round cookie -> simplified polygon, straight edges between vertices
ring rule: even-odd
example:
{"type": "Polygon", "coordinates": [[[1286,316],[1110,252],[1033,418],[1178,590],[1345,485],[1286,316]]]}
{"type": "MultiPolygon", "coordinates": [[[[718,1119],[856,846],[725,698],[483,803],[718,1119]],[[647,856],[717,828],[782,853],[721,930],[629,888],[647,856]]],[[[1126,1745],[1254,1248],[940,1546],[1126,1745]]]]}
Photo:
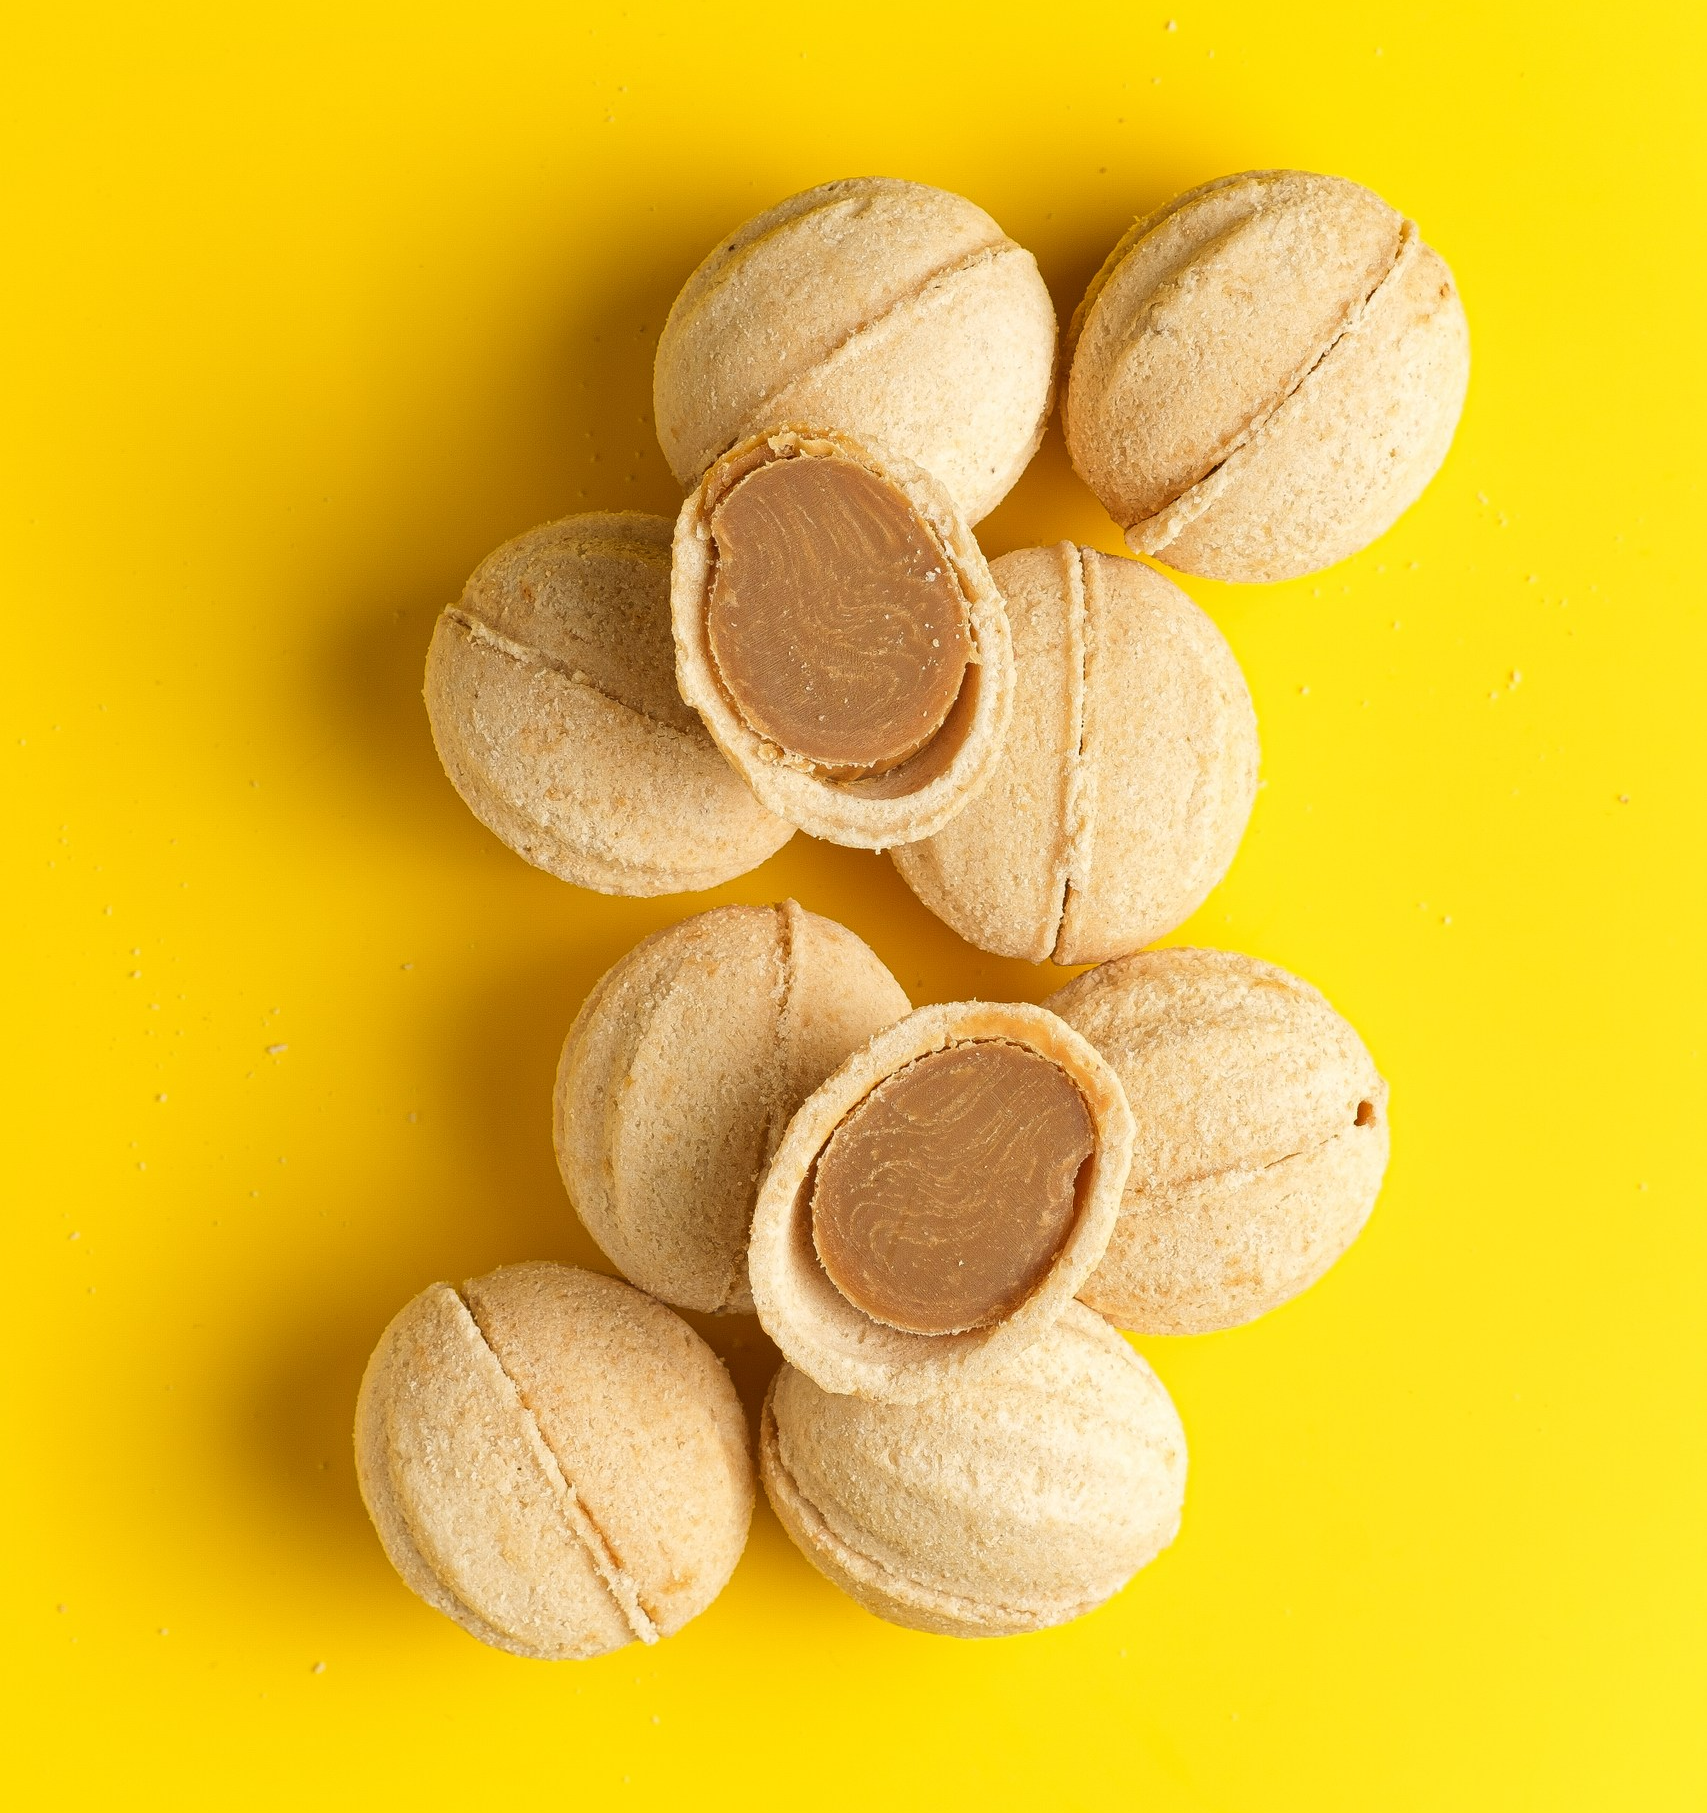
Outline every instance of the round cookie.
{"type": "Polygon", "coordinates": [[[1171,1400],[1147,1364],[1112,1329],[1078,1304],[1071,1304],[1034,1346],[976,1384],[958,1383],[916,1404],[879,1403],[824,1391],[793,1366],[783,1365],[767,1396],[760,1424],[760,1470],[767,1496],[788,1535],[821,1573],[877,1616],[915,1630],[965,1637],[1010,1635],[1065,1623],[1101,1605],[1172,1541],[1179,1527],[1186,1472],[1185,1437],[1171,1400]]]}
{"type": "Polygon", "coordinates": [[[759,1180],[795,1108],[851,1053],[911,1009],[904,991],[868,946],[849,930],[787,901],[775,907],[727,906],[691,918],[644,940],[607,972],[588,996],[565,1042],[555,1090],[554,1139],[562,1177],[580,1218],[608,1257],[636,1284],[676,1306],[707,1312],[751,1312],[746,1246],[759,1180]]]}
{"type": "Polygon", "coordinates": [[[916,183],[877,178],[836,181],[790,197],[729,234],[694,271],[672,307],[659,342],[654,371],[654,412],[661,446],[683,488],[692,488],[715,459],[742,439],[796,422],[825,424],[932,472],[969,522],[979,521],[1004,497],[1039,447],[1052,402],[1056,333],[1054,309],[1031,254],[1008,239],[987,214],[959,196],[916,183]]]}
{"type": "Polygon", "coordinates": [[[1048,1006],[1097,1047],[1124,1082],[1136,1124],[1134,1156],[1120,1213],[1104,1258],[1078,1295],[1121,1327],[1148,1334],[1194,1334],[1244,1324],[1298,1294],[1325,1272],[1361,1231],[1378,1194],[1389,1151],[1388,1091],[1359,1036],[1316,990],[1272,965],[1226,950],[1170,949],[1143,953],[1087,971],[1050,997],[1048,1006]]]}
{"type": "Polygon", "coordinates": [[[409,1588],[483,1642],[540,1660],[587,1657],[672,1634],[717,1597],[744,1549],[755,1494],[746,1423],[733,1387],[717,1357],[679,1317],[625,1283],[562,1265],[531,1263],[506,1267],[463,1285],[434,1284],[410,1302],[387,1326],[365,1372],[358,1401],[355,1440],[359,1487],[387,1554],[409,1588]]]}
{"type": "Polygon", "coordinates": [[[1013,666],[1004,604],[974,539],[940,484],[910,462],[877,456],[840,433],[786,428],[747,440],[716,462],[682,507],[675,531],[670,595],[678,686],[721,749],[767,809],[826,841],[876,850],[930,835],[947,823],[978,793],[999,758],[1011,706],[1013,666]]]}
{"type": "Polygon", "coordinates": [[[446,773],[476,816],[518,855],[568,882],[609,894],[648,896],[713,887],[757,866],[789,840],[793,828],[768,812],[729,767],[676,689],[668,606],[671,524],[659,516],[619,513],[573,516],[523,534],[488,556],[469,581],[460,603],[442,612],[428,653],[425,695],[434,740],[446,773]]]}
{"type": "Polygon", "coordinates": [[[965,1002],[921,1008],[860,1048],[800,1105],[758,1190],[748,1256],[749,1279],[759,1320],[786,1358],[824,1390],[907,1403],[986,1375],[1042,1337],[1098,1265],[1118,1211],[1128,1161],[1130,1114],[1119,1081],[1090,1045],[1049,1011],[1027,1004],[965,1002]]]}
{"type": "Polygon", "coordinates": [[[1232,862],[1254,801],[1259,760],[1255,716],[1237,660],[1213,622],[1177,587],[1141,563],[1066,544],[1018,551],[995,560],[990,571],[1006,600],[1015,667],[1014,707],[1004,748],[988,783],[943,831],[890,852],[894,865],[920,900],[969,942],[995,954],[1066,964],[1093,962],[1133,951],[1173,930],[1196,910],[1232,862]]]}
{"type": "Polygon", "coordinates": [[[1369,191],[1343,179],[1292,171],[1259,171],[1221,179],[1181,195],[1135,225],[1115,247],[1073,316],[1063,423],[1073,465],[1125,532],[1129,547],[1186,571],[1224,580],[1266,582],[1301,576],[1346,558],[1379,536],[1417,498],[1444,459],[1464,402],[1469,370],[1468,328],[1450,271],[1410,222],[1369,191]]]}

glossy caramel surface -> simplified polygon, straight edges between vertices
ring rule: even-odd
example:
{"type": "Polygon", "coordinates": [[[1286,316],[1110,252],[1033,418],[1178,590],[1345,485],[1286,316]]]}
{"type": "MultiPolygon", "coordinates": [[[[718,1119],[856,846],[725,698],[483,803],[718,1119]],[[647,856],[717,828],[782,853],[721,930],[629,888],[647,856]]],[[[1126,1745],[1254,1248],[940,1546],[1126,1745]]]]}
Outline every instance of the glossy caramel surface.
{"type": "Polygon", "coordinates": [[[791,753],[836,772],[880,774],[918,752],[941,728],[958,695],[971,651],[966,605],[957,578],[934,535],[903,493],[849,458],[797,456],[769,461],[737,482],[717,503],[710,521],[717,556],[706,627],[722,684],[749,727],[791,753]]]}
{"type": "Polygon", "coordinates": [[[948,1333],[990,1324],[1016,1309],[1045,1277],[1070,1232],[1076,1212],[1078,1175],[1094,1149],[1094,1129],[1089,1109],[1075,1084],[1057,1064],[1019,1045],[991,1040],[954,1045],[918,1059],[882,1082],[836,1128],[818,1161],[812,1195],[812,1235],[823,1269],[846,1298],[878,1320],[918,1333],[948,1333]]]}

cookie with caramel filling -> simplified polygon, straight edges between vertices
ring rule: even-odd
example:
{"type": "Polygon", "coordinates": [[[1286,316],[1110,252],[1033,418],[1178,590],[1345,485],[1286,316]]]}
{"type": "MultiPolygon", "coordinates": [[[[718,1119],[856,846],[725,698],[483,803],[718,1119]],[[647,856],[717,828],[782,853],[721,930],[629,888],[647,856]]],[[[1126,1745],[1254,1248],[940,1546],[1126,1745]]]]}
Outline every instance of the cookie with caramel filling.
{"type": "Polygon", "coordinates": [[[950,821],[983,785],[999,752],[1012,694],[1012,658],[1002,601],[975,541],[940,486],[917,467],[878,456],[841,435],[786,429],[745,443],[717,462],[684,505],[675,531],[671,599],[679,689],[764,807],[827,841],[879,849],[929,835],[950,821]]]}
{"type": "Polygon", "coordinates": [[[1064,1070],[1040,1054],[1002,1040],[974,1040],[928,1053],[880,1083],[838,1126],[817,1161],[811,1199],[813,1239],[820,1262],[843,1296],[877,1320],[920,1334],[940,1334],[987,1326],[1016,1309],[1045,1276],[1071,1231],[1077,1213],[1079,1176],[1095,1145],[1094,1126],[1082,1094],[1064,1070]]]}
{"type": "Polygon", "coordinates": [[[1086,1042],[1043,1008],[970,1002],[922,1008],[878,1035],[843,1064],[795,1113],[759,1189],[748,1254],[749,1279],[759,1319],[789,1360],[826,1390],[904,1402],[982,1375],[1040,1338],[1093,1270],[1107,1245],[1129,1160],[1131,1115],[1117,1077],[1086,1042]]]}

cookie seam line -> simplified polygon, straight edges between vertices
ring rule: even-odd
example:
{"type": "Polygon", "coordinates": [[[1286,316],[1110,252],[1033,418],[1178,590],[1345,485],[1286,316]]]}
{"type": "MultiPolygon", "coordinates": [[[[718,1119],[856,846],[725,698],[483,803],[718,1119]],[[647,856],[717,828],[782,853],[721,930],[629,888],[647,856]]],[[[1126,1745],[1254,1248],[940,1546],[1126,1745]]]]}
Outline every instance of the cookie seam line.
{"type": "Polygon", "coordinates": [[[1125,527],[1128,541],[1137,551],[1158,556],[1217,501],[1269,435],[1273,426],[1336,349],[1363,326],[1375,308],[1378,299],[1415,257],[1422,243],[1414,221],[1401,220],[1399,247],[1388,267],[1316,355],[1275,402],[1252,417],[1212,467],[1159,510],[1125,527]],[[1154,533],[1145,533],[1154,525],[1161,525],[1154,533]]]}
{"type": "Polygon", "coordinates": [[[1063,348],[1063,361],[1069,370],[1090,315],[1115,271],[1141,240],[1187,206],[1208,194],[1247,178],[1274,179],[1289,173],[1279,168],[1232,174],[1203,183],[1183,192],[1144,215],[1138,216],[1120,237],[1095,274],[1071,317],[1063,348]]]}
{"type": "Polygon", "coordinates": [[[562,1463],[541,1429],[536,1415],[463,1293],[456,1290],[457,1299],[511,1389],[546,1464],[547,1473],[560,1493],[559,1501],[565,1523],[584,1548],[598,1576],[635,1637],[647,1644],[658,1642],[661,1632],[639,1601],[638,1591],[617,1559],[607,1539],[565,1473],[562,1463]]]}
{"type": "MultiPolygon", "coordinates": [[[[1068,587],[1070,635],[1077,660],[1076,718],[1073,760],[1067,766],[1067,792],[1064,808],[1066,836],[1062,867],[1062,885],[1054,936],[1047,958],[1055,962],[1067,933],[1067,914],[1075,892],[1075,875],[1086,877],[1094,836],[1095,781],[1089,762],[1091,637],[1090,600],[1092,580],[1084,549],[1064,542],[1068,587]]],[[[1095,579],[1100,601],[1101,573],[1095,579]]]]}
{"type": "MultiPolygon", "coordinates": [[[[793,1094],[793,1051],[790,1040],[790,1013],[798,980],[795,913],[802,911],[792,900],[785,900],[775,906],[779,982],[777,994],[776,1041],[781,1059],[777,1081],[767,1100],[761,1172],[769,1166],[789,1117],[782,1114],[783,1099],[793,1094]]],[[[755,1197],[759,1179],[755,1179],[755,1197]]]]}
{"type": "Polygon", "coordinates": [[[826,1551],[858,1579],[863,1570],[876,1578],[868,1582],[922,1611],[940,1611],[970,1624],[988,1625],[1002,1618],[1033,1620],[1041,1615],[1045,1627],[1069,1621],[1104,1603],[1104,1598],[1071,1601],[1062,1609],[1057,1601],[1047,1605],[984,1604],[930,1586],[862,1553],[836,1531],[804,1491],[782,1456],[780,1432],[769,1396],[761,1416],[760,1451],[786,1489],[791,1507],[826,1551]]]}
{"type": "MultiPolygon", "coordinates": [[[[667,316],[664,332],[669,333],[678,306],[702,272],[720,253],[736,262],[725,266],[693,297],[679,318],[684,323],[694,318],[728,280],[736,264],[746,261],[753,251],[806,222],[844,209],[852,221],[870,212],[873,197],[869,194],[827,197],[812,206],[774,221],[759,232],[742,237],[757,221],[755,216],[721,237],[690,274],[667,316]]],[[[997,226],[998,239],[990,244],[1008,242],[997,226]]]]}
{"type": "MultiPolygon", "coordinates": [[[[581,556],[612,555],[633,558],[648,564],[668,563],[669,541],[658,543],[618,532],[610,534],[585,533],[568,535],[549,545],[551,553],[570,552],[581,556]]],[[[517,537],[516,541],[527,541],[554,528],[596,517],[612,520],[632,516],[667,522],[672,519],[660,513],[625,509],[575,513],[567,517],[552,519],[517,537]]],[[[478,569],[468,589],[473,589],[482,569],[478,569]]],[[[512,544],[507,544],[497,552],[501,557],[512,544]]],[[[513,559],[505,564],[513,570],[513,559]]]]}
{"type": "MultiPolygon", "coordinates": [[[[1171,1179],[1158,1187],[1170,1193],[1190,1190],[1226,1179],[1245,1177],[1253,1178],[1302,1158],[1313,1156],[1344,1140],[1350,1135],[1364,1130],[1354,1122],[1352,1126],[1342,1128],[1260,1164],[1231,1164],[1179,1179],[1171,1179]]],[[[1148,1188],[1137,1193],[1148,1196],[1152,1193],[1148,1188]]],[[[1132,1213],[1123,1207],[1121,1214],[1132,1213]]]]}
{"type": "MultiPolygon", "coordinates": [[[[705,459],[702,470],[707,470],[732,447],[760,432],[760,425],[791,388],[846,357],[857,342],[871,338],[905,308],[916,303],[968,271],[1016,253],[1024,255],[1025,249],[1005,236],[928,273],[915,286],[869,319],[858,323],[820,357],[773,388],[747,414],[740,429],[705,459]]],[[[901,450],[886,448],[869,449],[885,457],[901,450]]]]}
{"type": "MultiPolygon", "coordinates": [[[[759,1170],[753,1181],[753,1201],[780,1141],[778,1120],[787,1125],[778,1097],[788,1091],[790,1055],[786,1030],[795,977],[794,913],[803,911],[790,899],[773,906],[777,936],[776,955],[781,978],[777,998],[776,1043],[781,1054],[780,1079],[766,1099],[759,1170]]],[[[712,1314],[732,1313],[730,1307],[746,1269],[746,1244],[739,1248],[727,1283],[712,1314]]]]}
{"type": "Polygon", "coordinates": [[[697,741],[692,731],[679,728],[624,700],[602,687],[583,670],[532,645],[504,636],[477,614],[460,604],[445,607],[444,615],[463,628],[473,640],[522,665],[556,673],[578,688],[594,695],[623,710],[657,732],[692,743],[697,741]]]}

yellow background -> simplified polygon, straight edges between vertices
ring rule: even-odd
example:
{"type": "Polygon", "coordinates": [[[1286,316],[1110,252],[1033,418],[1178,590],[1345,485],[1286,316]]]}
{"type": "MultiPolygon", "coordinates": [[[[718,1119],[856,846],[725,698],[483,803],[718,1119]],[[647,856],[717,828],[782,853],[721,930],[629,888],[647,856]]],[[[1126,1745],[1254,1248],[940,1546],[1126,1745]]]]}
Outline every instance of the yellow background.
{"type": "MultiPolygon", "coordinates": [[[[1702,31],[1688,6],[1204,3],[1105,5],[354,6],[14,5],[4,31],[5,700],[7,1342],[5,1788],[33,1807],[679,1806],[1330,1809],[1699,1807],[1707,1796],[1703,1667],[1702,718],[1702,31]],[[759,1512],[747,1556],[717,1605],[661,1648],[554,1666],[489,1653],[410,1597],[387,1568],[356,1496],[347,1434],[361,1363],[387,1318],[423,1284],[538,1255],[600,1264],[557,1183],[547,1121],[554,1053],[591,981],[644,933],[717,901],[796,897],[866,936],[918,1000],[1046,994],[1055,974],[973,953],[918,907],[882,859],[805,841],[716,895],[633,903],[578,893],[511,857],[462,807],[436,765],[417,691],[431,621],[487,550],[555,513],[678,501],[649,426],[650,355],[671,294],[720,232],[785,193],[845,173],[901,174],[966,192],[1037,254],[1063,317],[1124,224],[1183,185],[1260,164],[1353,175],[1413,215],[1458,273],[1476,364],[1462,432],[1437,483],[1384,541],[1325,576],[1266,590],[1187,582],[1238,650],[1261,714],[1266,784],[1236,868],[1180,938],[1249,950],[1309,977],[1359,1026],[1394,1084],[1395,1160],[1369,1232],[1320,1287],[1248,1330],[1143,1345],[1179,1401],[1193,1451],[1180,1541],[1107,1609],[1060,1632],[972,1645],[891,1630],[834,1593],[759,1512]]],[[[989,552],[1068,535],[1119,550],[1055,437],[981,535],[989,552]]],[[[771,1357],[751,1323],[704,1325],[753,1404],[771,1357]]]]}

